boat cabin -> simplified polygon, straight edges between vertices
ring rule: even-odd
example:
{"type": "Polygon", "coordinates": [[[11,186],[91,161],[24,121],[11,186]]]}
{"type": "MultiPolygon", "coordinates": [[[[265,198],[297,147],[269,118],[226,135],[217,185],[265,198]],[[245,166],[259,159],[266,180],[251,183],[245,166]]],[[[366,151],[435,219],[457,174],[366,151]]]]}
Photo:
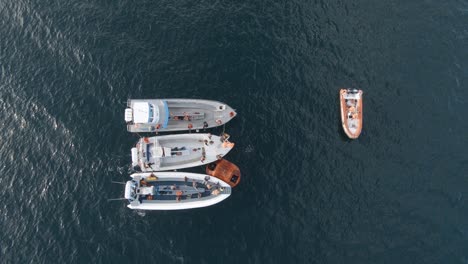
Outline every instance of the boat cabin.
{"type": "Polygon", "coordinates": [[[170,120],[181,121],[186,121],[203,120],[205,117],[205,113],[203,112],[170,112],[169,117],[170,120]]]}

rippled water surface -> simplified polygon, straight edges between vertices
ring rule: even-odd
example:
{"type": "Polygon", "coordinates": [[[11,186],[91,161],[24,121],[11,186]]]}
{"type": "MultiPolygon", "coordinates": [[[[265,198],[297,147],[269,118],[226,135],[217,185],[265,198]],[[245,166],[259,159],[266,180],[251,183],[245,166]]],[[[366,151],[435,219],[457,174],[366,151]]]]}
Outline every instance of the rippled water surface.
{"type": "MultiPolygon", "coordinates": [[[[88,0],[74,1],[46,0],[1,0],[0,5],[0,186],[0,260],[4,263],[468,263],[468,91],[468,4],[467,0],[427,1],[342,1],[230,1],[88,0]],[[110,181],[126,181],[130,172],[130,149],[138,137],[126,132],[123,112],[127,98],[202,98],[223,101],[236,108],[239,115],[225,127],[236,147],[227,157],[242,169],[243,179],[228,200],[211,207],[187,211],[138,213],[126,208],[126,202],[106,200],[123,196],[123,187],[110,181]],[[364,130],[358,140],[347,140],[339,126],[338,89],[344,86],[364,89],[364,130]]],[[[193,168],[188,171],[202,172],[204,168],[193,168]]]]}

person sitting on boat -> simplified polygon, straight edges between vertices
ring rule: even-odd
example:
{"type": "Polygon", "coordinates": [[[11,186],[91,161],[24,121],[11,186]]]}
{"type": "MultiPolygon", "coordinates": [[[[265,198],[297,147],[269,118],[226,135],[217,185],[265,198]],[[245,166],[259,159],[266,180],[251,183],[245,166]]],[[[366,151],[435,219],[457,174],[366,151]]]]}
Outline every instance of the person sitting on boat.
{"type": "Polygon", "coordinates": [[[228,141],[230,137],[230,135],[226,133],[223,133],[220,138],[221,140],[221,142],[228,141]]]}
{"type": "Polygon", "coordinates": [[[183,115],[183,120],[187,121],[191,121],[192,119],[192,117],[186,112],[184,112],[183,115]]]}
{"type": "Polygon", "coordinates": [[[216,195],[215,196],[220,194],[220,191],[217,189],[216,189],[212,191],[212,195],[216,195]]]}
{"type": "Polygon", "coordinates": [[[175,147],[170,150],[172,151],[179,151],[186,150],[186,147],[184,146],[182,147],[178,148],[180,147],[175,147]]]}

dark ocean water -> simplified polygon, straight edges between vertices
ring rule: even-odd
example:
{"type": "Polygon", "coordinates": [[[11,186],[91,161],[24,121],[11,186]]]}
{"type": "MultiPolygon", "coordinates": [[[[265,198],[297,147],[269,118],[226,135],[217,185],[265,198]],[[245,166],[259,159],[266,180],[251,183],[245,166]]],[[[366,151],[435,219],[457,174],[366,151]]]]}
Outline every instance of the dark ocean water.
{"type": "MultiPolygon", "coordinates": [[[[0,186],[0,263],[468,263],[468,20],[468,0],[386,1],[226,1],[86,0],[76,1],[46,0],[0,0],[0,186]],[[212,99],[222,101],[237,109],[239,115],[225,127],[237,147],[226,157],[241,168],[244,177],[229,199],[212,207],[186,211],[138,213],[126,208],[126,202],[107,202],[123,195],[123,186],[109,182],[128,180],[131,149],[138,137],[126,132],[123,112],[127,98],[164,98],[168,97],[212,99]],[[338,89],[344,86],[364,89],[364,129],[359,139],[351,141],[344,136],[339,122],[338,89]]],[[[188,171],[202,172],[204,168],[193,168],[188,171]]]]}

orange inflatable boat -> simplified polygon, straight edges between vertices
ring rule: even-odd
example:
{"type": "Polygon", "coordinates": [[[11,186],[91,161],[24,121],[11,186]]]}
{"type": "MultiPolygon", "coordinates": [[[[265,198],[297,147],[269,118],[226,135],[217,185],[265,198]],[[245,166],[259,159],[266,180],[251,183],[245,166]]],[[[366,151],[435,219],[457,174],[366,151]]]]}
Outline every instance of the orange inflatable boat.
{"type": "Polygon", "coordinates": [[[221,159],[207,165],[206,168],[206,173],[211,176],[215,177],[227,183],[232,187],[234,187],[238,185],[240,181],[241,175],[239,168],[234,164],[224,159],[221,159]]]}

